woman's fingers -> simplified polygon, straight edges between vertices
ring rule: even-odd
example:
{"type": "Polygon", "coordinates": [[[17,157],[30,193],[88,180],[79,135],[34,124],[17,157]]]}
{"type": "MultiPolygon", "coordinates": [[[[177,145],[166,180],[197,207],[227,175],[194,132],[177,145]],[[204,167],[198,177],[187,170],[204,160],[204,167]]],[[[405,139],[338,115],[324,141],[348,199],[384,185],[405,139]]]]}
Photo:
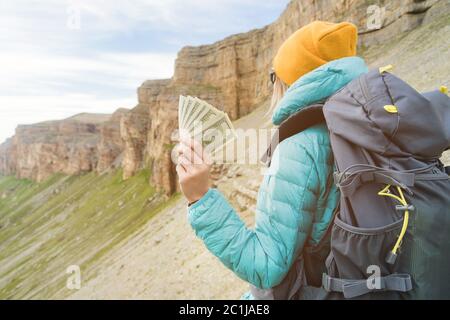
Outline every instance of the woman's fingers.
{"type": "Polygon", "coordinates": [[[192,162],[183,154],[181,154],[178,159],[178,165],[179,165],[187,172],[189,172],[191,167],[192,167],[192,162]]]}
{"type": "Polygon", "coordinates": [[[203,159],[189,147],[184,144],[181,144],[178,150],[179,155],[183,155],[190,160],[192,164],[203,164],[203,159]]]}
{"type": "Polygon", "coordinates": [[[190,203],[194,202],[202,198],[209,188],[210,169],[210,165],[205,162],[203,158],[203,149],[201,145],[189,137],[181,137],[177,152],[178,154],[178,164],[176,169],[179,176],[179,181],[181,190],[190,203]]]}
{"type": "Polygon", "coordinates": [[[189,135],[185,135],[180,137],[180,143],[178,151],[179,155],[184,154],[190,160],[192,164],[196,164],[201,165],[205,164],[209,166],[213,163],[211,156],[206,151],[200,143],[194,139],[192,139],[189,135]]]}
{"type": "Polygon", "coordinates": [[[188,135],[182,135],[180,139],[181,145],[183,145],[190,149],[201,159],[203,159],[203,146],[197,141],[193,139],[188,135]]]}
{"type": "Polygon", "coordinates": [[[203,161],[206,165],[210,166],[214,163],[213,162],[211,155],[208,152],[204,151],[203,154],[203,161]]]}
{"type": "Polygon", "coordinates": [[[180,179],[184,178],[184,177],[187,173],[187,172],[183,166],[179,164],[176,167],[176,171],[180,179]]]}

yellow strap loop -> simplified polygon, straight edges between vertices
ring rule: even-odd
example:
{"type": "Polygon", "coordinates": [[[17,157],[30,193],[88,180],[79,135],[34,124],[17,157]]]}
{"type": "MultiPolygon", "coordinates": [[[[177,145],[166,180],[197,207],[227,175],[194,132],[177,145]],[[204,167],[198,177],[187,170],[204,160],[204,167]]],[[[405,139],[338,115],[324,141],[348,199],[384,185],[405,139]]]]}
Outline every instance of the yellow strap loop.
{"type": "Polygon", "coordinates": [[[387,112],[392,113],[398,113],[398,108],[394,105],[385,105],[384,108],[387,112]]]}
{"type": "Polygon", "coordinates": [[[449,95],[449,92],[447,87],[445,86],[441,86],[440,88],[440,92],[444,94],[449,95]]]}
{"type": "Polygon", "coordinates": [[[392,64],[389,64],[389,65],[382,67],[379,68],[379,73],[381,74],[385,72],[391,71],[394,67],[392,64]]]}
{"type": "MultiPolygon", "coordinates": [[[[408,205],[401,188],[397,186],[397,189],[400,196],[394,195],[396,194],[391,193],[390,189],[391,185],[387,185],[386,187],[381,190],[378,194],[380,196],[385,196],[390,197],[400,202],[403,206],[407,207],[408,205]]],[[[395,245],[391,251],[393,254],[397,254],[397,252],[400,247],[407,230],[409,221],[409,211],[405,209],[404,218],[402,229],[395,245]]]]}

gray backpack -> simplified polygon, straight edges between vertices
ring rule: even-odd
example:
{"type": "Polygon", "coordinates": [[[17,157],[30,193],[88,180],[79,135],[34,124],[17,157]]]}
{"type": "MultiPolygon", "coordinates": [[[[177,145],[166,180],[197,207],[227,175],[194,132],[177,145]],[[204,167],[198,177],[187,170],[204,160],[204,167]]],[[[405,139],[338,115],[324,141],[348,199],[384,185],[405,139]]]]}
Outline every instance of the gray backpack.
{"type": "Polygon", "coordinates": [[[331,250],[326,262],[327,271],[322,277],[322,286],[331,298],[434,299],[450,299],[450,182],[448,172],[439,159],[444,151],[450,148],[450,97],[438,91],[421,94],[400,79],[387,72],[373,70],[350,83],[326,102],[323,111],[330,133],[330,138],[336,165],[335,181],[341,192],[340,206],[332,227],[331,250]]]}
{"type": "MultiPolygon", "coordinates": [[[[305,108],[289,118],[279,127],[279,142],[309,126],[325,120],[330,132],[330,139],[336,165],[335,181],[341,192],[340,203],[328,234],[317,247],[305,247],[282,283],[267,292],[253,288],[252,292],[257,298],[310,299],[450,299],[450,183],[448,171],[439,160],[445,150],[450,149],[450,97],[439,91],[421,94],[397,77],[381,69],[372,71],[354,80],[323,103],[305,108]]],[[[263,160],[269,162],[276,143],[269,148],[263,160]]]]}

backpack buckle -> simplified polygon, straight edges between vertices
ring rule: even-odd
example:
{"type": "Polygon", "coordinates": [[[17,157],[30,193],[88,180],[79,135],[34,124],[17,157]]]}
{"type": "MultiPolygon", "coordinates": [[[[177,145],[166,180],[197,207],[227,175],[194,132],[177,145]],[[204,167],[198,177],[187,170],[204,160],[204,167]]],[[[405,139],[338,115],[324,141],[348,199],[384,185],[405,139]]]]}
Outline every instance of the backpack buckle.
{"type": "Polygon", "coordinates": [[[345,173],[338,172],[340,171],[336,171],[333,173],[333,177],[334,183],[337,187],[340,187],[340,183],[344,174],[345,173]]]}

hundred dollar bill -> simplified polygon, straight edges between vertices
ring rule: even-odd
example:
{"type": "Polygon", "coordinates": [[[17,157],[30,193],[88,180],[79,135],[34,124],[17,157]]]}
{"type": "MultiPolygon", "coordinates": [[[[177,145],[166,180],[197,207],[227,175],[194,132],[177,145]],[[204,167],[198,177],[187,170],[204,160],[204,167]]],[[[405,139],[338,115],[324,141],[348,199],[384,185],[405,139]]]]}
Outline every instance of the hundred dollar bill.
{"type": "Polygon", "coordinates": [[[192,133],[194,130],[200,126],[202,130],[207,129],[206,125],[212,122],[217,122],[220,118],[224,117],[224,113],[223,113],[218,110],[207,104],[203,105],[202,109],[200,111],[187,127],[188,132],[192,133]]]}
{"type": "Polygon", "coordinates": [[[190,96],[187,96],[184,101],[183,108],[183,115],[182,127],[184,128],[186,127],[188,122],[188,118],[192,115],[192,111],[191,111],[193,106],[193,102],[190,96]]]}
{"type": "Polygon", "coordinates": [[[229,119],[227,114],[223,113],[221,117],[214,119],[208,123],[204,124],[201,128],[197,130],[194,128],[193,132],[194,139],[200,140],[205,150],[210,153],[222,147],[230,141],[236,138],[236,133],[230,120],[229,119]]]}
{"type": "Polygon", "coordinates": [[[180,117],[180,122],[179,127],[182,128],[185,121],[186,112],[187,104],[187,97],[183,96],[180,96],[179,106],[180,110],[179,109],[180,117]]]}
{"type": "Polygon", "coordinates": [[[180,95],[179,99],[178,112],[178,127],[181,128],[181,124],[183,119],[184,105],[185,97],[181,95],[180,95]]]}
{"type": "Polygon", "coordinates": [[[227,114],[223,112],[219,111],[220,115],[216,117],[211,118],[207,120],[202,123],[202,127],[205,131],[206,130],[212,127],[227,127],[231,129],[233,128],[233,126],[227,114]]]}
{"type": "Polygon", "coordinates": [[[179,127],[180,131],[191,134],[189,135],[201,143],[207,152],[212,153],[226,145],[236,138],[236,133],[230,120],[227,114],[210,105],[206,102],[197,98],[180,96],[179,107],[179,127]]]}
{"type": "Polygon", "coordinates": [[[191,111],[193,106],[193,101],[192,97],[188,96],[184,99],[183,110],[182,118],[183,118],[181,125],[181,128],[186,128],[187,120],[187,118],[191,115],[191,111]]]}
{"type": "Polygon", "coordinates": [[[214,117],[214,115],[221,115],[220,111],[211,106],[204,101],[197,98],[193,98],[193,106],[190,114],[187,118],[185,125],[185,129],[191,130],[195,122],[200,122],[205,123],[205,121],[208,121],[214,117]]]}

